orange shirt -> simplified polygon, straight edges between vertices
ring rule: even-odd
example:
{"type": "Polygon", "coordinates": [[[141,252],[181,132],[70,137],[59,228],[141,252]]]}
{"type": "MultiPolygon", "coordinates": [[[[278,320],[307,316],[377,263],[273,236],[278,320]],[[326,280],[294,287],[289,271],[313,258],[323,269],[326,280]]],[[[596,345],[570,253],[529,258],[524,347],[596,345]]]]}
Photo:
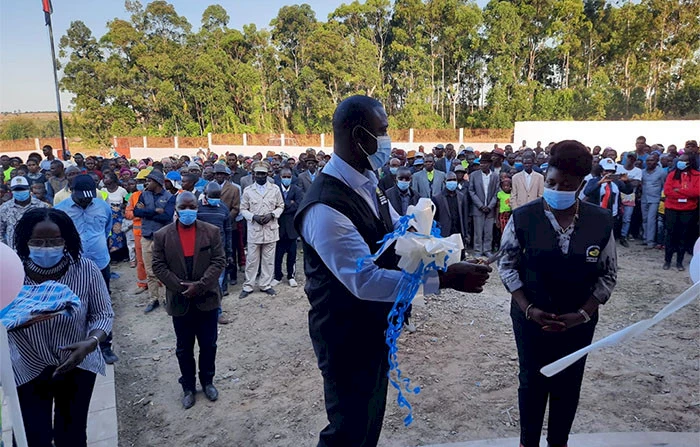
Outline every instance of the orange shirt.
{"type": "Polygon", "coordinates": [[[133,221],[133,231],[134,237],[140,238],[142,234],[141,231],[141,218],[134,215],[134,209],[139,199],[142,192],[138,190],[132,193],[130,198],[125,209],[125,217],[128,219],[133,221]]]}

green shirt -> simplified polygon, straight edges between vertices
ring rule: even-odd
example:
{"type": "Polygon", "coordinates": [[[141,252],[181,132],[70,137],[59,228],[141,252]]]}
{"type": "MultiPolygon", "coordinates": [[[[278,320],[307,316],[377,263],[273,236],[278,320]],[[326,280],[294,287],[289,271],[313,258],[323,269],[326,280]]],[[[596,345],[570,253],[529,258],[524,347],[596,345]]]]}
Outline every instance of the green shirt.
{"type": "Polygon", "coordinates": [[[510,199],[511,195],[510,193],[506,193],[501,189],[497,194],[499,205],[499,213],[511,212],[510,199]]]}
{"type": "Polygon", "coordinates": [[[426,171],[427,177],[430,182],[432,182],[434,178],[434,170],[432,171],[426,171]]]}

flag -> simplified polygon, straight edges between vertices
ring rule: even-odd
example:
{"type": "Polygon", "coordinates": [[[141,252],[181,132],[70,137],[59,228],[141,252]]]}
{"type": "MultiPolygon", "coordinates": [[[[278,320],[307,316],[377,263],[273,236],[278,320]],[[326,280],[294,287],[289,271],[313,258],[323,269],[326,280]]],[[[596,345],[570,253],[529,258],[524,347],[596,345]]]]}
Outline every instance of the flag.
{"type": "Polygon", "coordinates": [[[43,10],[45,14],[45,23],[48,27],[51,21],[51,15],[53,11],[51,0],[42,0],[42,4],[43,10]]]}

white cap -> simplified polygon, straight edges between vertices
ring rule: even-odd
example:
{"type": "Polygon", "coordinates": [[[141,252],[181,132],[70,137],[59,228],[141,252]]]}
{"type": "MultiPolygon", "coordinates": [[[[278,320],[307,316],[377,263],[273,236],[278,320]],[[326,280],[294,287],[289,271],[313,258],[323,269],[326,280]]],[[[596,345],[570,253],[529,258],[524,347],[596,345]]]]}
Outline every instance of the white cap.
{"type": "Polygon", "coordinates": [[[24,176],[15,176],[11,181],[11,190],[29,188],[29,184],[27,180],[24,176]]]}
{"type": "Polygon", "coordinates": [[[603,169],[605,171],[615,171],[617,170],[617,166],[615,162],[610,158],[605,158],[599,162],[599,164],[603,169]]]}

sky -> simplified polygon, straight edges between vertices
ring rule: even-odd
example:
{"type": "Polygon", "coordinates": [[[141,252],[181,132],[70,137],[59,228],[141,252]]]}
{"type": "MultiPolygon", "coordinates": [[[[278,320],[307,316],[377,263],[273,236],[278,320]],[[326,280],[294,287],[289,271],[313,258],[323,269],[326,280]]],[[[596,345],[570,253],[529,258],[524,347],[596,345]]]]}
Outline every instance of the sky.
{"type": "MultiPolygon", "coordinates": [[[[45,23],[41,0],[0,0],[0,112],[25,111],[47,111],[56,110],[56,102],[48,33],[45,23]]],[[[343,0],[305,0],[296,2],[287,0],[170,0],[180,15],[184,15],[197,30],[204,10],[210,4],[219,3],[226,9],[231,19],[228,27],[241,29],[244,24],[255,23],[259,28],[267,27],[282,6],[297,3],[308,3],[314,10],[319,20],[326,20],[329,13],[342,4],[343,0]]],[[[116,17],[128,19],[123,0],[52,0],[54,12],[52,16],[56,53],[60,38],[67,30],[71,21],[82,20],[98,38],[104,34],[107,22],[116,17]]],[[[70,95],[62,93],[62,110],[70,110],[70,95]]]]}

